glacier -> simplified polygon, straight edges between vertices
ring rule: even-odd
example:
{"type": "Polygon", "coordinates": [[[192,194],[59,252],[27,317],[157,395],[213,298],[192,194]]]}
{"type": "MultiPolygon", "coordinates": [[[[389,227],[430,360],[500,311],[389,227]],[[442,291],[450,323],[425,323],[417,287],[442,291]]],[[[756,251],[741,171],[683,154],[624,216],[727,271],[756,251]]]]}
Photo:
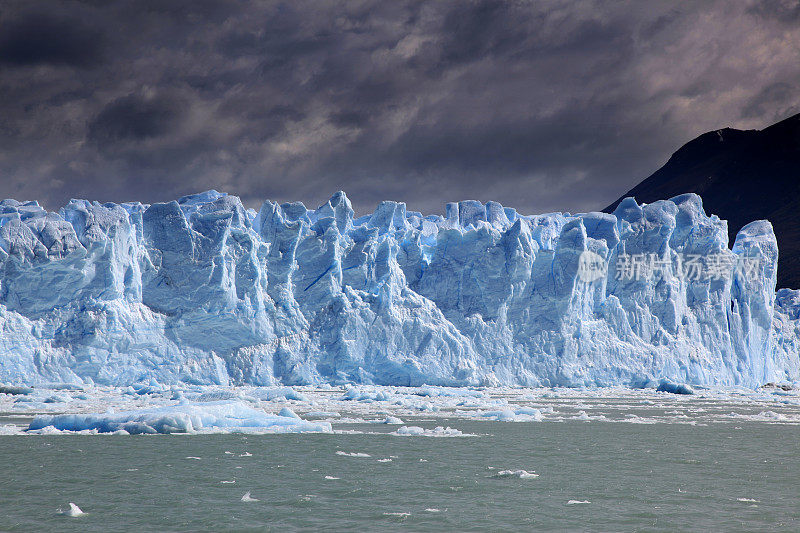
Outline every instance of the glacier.
{"type": "Polygon", "coordinates": [[[656,387],[667,382],[704,386],[759,386],[769,382],[796,382],[800,375],[800,290],[776,289],[777,244],[769,221],[755,221],[742,229],[729,249],[726,222],[704,212],[701,198],[691,193],[641,206],[629,197],[612,213],[524,215],[494,202],[465,201],[447,204],[445,216],[420,214],[395,201],[381,202],[372,214],[356,217],[348,198],[341,191],[316,210],[299,203],[264,202],[258,212],[246,208],[237,196],[209,191],[164,203],[103,203],[74,199],[57,212],[49,212],[34,202],[0,201],[0,382],[19,384],[75,383],[122,386],[140,383],[211,385],[266,385],[363,384],[409,386],[607,386],[656,387]],[[681,256],[721,256],[733,264],[758,259],[755,277],[737,269],[720,278],[690,279],[681,273],[681,256]],[[657,277],[620,279],[611,267],[625,254],[656,256],[664,268],[657,277]],[[581,269],[587,256],[606,269],[588,279],[581,269]]]}

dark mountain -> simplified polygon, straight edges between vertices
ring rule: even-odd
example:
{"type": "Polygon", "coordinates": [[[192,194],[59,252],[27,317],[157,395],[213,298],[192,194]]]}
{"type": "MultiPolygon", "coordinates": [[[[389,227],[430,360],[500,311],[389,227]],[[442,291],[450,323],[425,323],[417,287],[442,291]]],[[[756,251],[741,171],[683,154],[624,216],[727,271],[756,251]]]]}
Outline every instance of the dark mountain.
{"type": "Polygon", "coordinates": [[[731,244],[740,228],[753,220],[766,219],[771,221],[776,232],[779,250],[778,287],[800,288],[800,113],[764,129],[743,131],[728,128],[706,133],[691,141],[674,153],[665,165],[604,210],[611,213],[622,199],[631,195],[639,202],[651,202],[690,192],[701,194],[706,212],[728,220],[731,244]]]}

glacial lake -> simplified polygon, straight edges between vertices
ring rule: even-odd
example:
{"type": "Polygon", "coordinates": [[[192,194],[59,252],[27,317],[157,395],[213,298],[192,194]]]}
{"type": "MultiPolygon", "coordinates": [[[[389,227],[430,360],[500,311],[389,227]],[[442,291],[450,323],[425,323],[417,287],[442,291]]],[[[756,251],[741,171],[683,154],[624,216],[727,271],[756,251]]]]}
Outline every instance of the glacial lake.
{"type": "MultiPolygon", "coordinates": [[[[80,433],[28,434],[23,429],[36,413],[15,407],[10,397],[0,402],[0,468],[0,531],[205,531],[524,531],[528,530],[591,531],[797,531],[800,527],[800,408],[796,394],[705,392],[691,396],[624,390],[576,391],[482,391],[483,396],[417,396],[405,389],[390,388],[377,400],[368,398],[377,388],[359,400],[342,400],[342,391],[304,391],[304,400],[261,402],[260,408],[276,410],[287,403],[303,418],[331,420],[333,433],[271,434],[230,432],[156,435],[111,435],[80,433]],[[73,501],[85,514],[73,518],[63,513],[73,501]],[[380,423],[389,416],[402,417],[402,423],[380,423]]],[[[69,405],[39,407],[50,413],[97,409],[97,405],[69,405]]],[[[126,397],[132,403],[169,403],[169,399],[126,397]]],[[[109,400],[111,390],[103,395],[82,394],[86,402],[109,400]]]]}

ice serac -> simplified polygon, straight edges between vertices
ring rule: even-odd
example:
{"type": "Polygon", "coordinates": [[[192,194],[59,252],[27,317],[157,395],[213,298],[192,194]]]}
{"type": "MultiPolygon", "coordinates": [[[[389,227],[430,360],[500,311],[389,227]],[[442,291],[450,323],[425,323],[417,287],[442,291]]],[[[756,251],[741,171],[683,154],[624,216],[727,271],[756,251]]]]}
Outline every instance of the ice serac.
{"type": "Polygon", "coordinates": [[[726,222],[705,213],[699,196],[688,194],[642,206],[627,198],[613,213],[523,215],[493,202],[463,201],[446,205],[445,216],[424,216],[397,202],[382,202],[371,215],[356,218],[348,198],[341,191],[315,210],[301,204],[265,202],[257,213],[244,207],[237,197],[210,191],[165,203],[116,205],[74,199],[58,212],[47,212],[35,202],[0,202],[0,383],[89,382],[120,385],[142,382],[217,384],[375,383],[388,384],[593,386],[674,383],[757,386],[767,382],[796,381],[800,374],[800,291],[775,290],[778,250],[770,222],[757,221],[743,228],[729,249],[726,222]],[[699,258],[708,269],[711,259],[735,266],[725,276],[689,276],[687,258],[699,258]],[[634,255],[658,263],[657,275],[620,275],[619,267],[634,255]],[[586,264],[600,265],[597,275],[585,275],[586,264]]]}

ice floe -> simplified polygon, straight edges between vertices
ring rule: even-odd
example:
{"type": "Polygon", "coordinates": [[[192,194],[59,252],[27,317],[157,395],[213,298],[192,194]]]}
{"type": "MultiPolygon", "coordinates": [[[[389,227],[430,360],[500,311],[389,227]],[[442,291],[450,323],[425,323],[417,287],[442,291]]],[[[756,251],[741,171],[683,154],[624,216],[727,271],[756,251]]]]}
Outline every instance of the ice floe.
{"type": "Polygon", "coordinates": [[[0,394],[0,435],[50,435],[85,434],[122,435],[133,433],[226,433],[323,432],[412,436],[464,436],[457,421],[507,422],[539,424],[557,422],[652,424],[800,424],[800,393],[797,389],[697,388],[693,395],[670,394],[657,391],[655,386],[639,389],[620,387],[596,388],[527,388],[493,387],[463,390],[445,387],[408,387],[361,385],[345,388],[304,386],[292,388],[283,387],[161,386],[151,381],[136,387],[112,387],[87,385],[79,390],[41,386],[30,387],[24,394],[0,394]],[[45,402],[55,394],[65,401],[45,402]]]}
{"type": "Polygon", "coordinates": [[[50,427],[62,431],[75,431],[94,430],[101,433],[124,432],[135,434],[214,432],[227,432],[253,430],[268,432],[331,432],[331,425],[325,422],[309,422],[290,417],[271,415],[238,401],[216,401],[207,403],[185,404],[112,413],[67,414],[57,415],[40,415],[35,417],[29,426],[28,431],[38,430],[50,427]]]}
{"type": "Polygon", "coordinates": [[[347,452],[339,450],[337,450],[336,455],[351,457],[367,458],[372,456],[371,455],[366,453],[360,452],[347,452]]]}
{"type": "Polygon", "coordinates": [[[503,470],[496,473],[490,476],[496,478],[508,478],[531,479],[538,478],[539,474],[520,469],[516,470],[503,470]]]}
{"type": "Polygon", "coordinates": [[[463,433],[460,430],[449,427],[438,426],[433,429],[427,429],[417,426],[403,426],[391,433],[392,435],[407,436],[445,437],[475,436],[463,433]]]}

